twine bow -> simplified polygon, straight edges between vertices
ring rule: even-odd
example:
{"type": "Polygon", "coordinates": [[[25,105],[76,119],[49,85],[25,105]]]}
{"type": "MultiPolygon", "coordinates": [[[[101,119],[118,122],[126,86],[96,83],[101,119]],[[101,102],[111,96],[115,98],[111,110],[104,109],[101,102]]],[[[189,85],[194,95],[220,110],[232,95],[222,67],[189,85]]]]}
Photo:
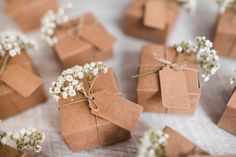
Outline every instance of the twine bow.
{"type": "MultiPolygon", "coordinates": [[[[153,53],[153,55],[154,59],[161,63],[163,65],[155,65],[158,67],[163,67],[167,65],[174,69],[175,70],[186,70],[199,71],[197,70],[192,68],[188,68],[187,65],[188,64],[184,62],[182,63],[173,63],[170,61],[161,57],[157,53],[153,53]]],[[[146,74],[151,74],[158,73],[161,69],[158,68],[158,69],[146,71],[133,76],[131,77],[133,78],[137,78],[141,76],[148,75],[146,74]]],[[[156,66],[154,65],[144,65],[147,66],[156,66]]]]}

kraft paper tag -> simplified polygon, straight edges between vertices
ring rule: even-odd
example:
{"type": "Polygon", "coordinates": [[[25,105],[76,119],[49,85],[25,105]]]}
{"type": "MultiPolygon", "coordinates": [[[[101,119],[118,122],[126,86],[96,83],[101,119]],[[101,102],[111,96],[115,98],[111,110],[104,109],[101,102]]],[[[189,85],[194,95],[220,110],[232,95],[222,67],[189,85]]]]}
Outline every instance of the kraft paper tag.
{"type": "Polygon", "coordinates": [[[112,47],[113,43],[115,42],[115,38],[113,37],[100,26],[96,24],[91,24],[83,27],[80,34],[81,38],[87,41],[92,44],[96,47],[103,52],[105,52],[109,51],[112,47]]]}
{"type": "Polygon", "coordinates": [[[92,113],[115,124],[120,127],[129,131],[133,130],[136,126],[137,120],[138,122],[139,117],[143,110],[141,106],[134,103],[118,95],[111,93],[107,91],[103,91],[95,93],[92,96],[94,97],[94,101],[99,107],[99,111],[97,112],[92,111],[92,113]]]}
{"type": "Polygon", "coordinates": [[[1,80],[16,91],[23,96],[26,97],[30,96],[42,83],[42,80],[36,75],[19,65],[9,65],[3,73],[1,77],[1,80]]]}
{"type": "Polygon", "coordinates": [[[167,108],[189,108],[190,106],[190,101],[187,88],[187,84],[184,72],[182,71],[184,70],[175,70],[171,68],[169,67],[171,66],[166,66],[159,72],[161,89],[161,94],[163,106],[167,108]]]}
{"type": "Polygon", "coordinates": [[[154,1],[149,1],[145,3],[144,20],[144,25],[152,28],[161,29],[165,29],[167,22],[167,18],[166,14],[167,14],[166,6],[165,2],[164,2],[160,0],[152,0],[154,1]]]}

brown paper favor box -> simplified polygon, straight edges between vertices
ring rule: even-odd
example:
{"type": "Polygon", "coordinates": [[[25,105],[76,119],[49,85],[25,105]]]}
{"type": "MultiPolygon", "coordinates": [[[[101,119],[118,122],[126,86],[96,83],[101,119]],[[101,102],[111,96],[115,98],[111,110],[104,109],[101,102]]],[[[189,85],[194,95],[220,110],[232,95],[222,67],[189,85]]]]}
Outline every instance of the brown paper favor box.
{"type": "Polygon", "coordinates": [[[8,15],[12,16],[15,21],[23,31],[29,31],[36,28],[40,25],[41,17],[49,10],[55,10],[59,7],[58,6],[57,0],[10,0],[12,1],[7,1],[5,11],[8,15]]]}
{"type": "Polygon", "coordinates": [[[15,149],[7,145],[0,145],[0,157],[31,157],[29,155],[24,153],[20,153],[15,149]]]}
{"type": "Polygon", "coordinates": [[[236,58],[236,20],[235,16],[236,16],[234,13],[223,13],[219,15],[218,25],[217,28],[214,41],[214,46],[220,55],[236,58]]]}
{"type": "Polygon", "coordinates": [[[222,116],[219,121],[218,126],[235,135],[236,135],[236,124],[235,126],[236,122],[236,92],[235,89],[230,99],[222,116]]]}
{"type": "Polygon", "coordinates": [[[144,107],[144,111],[149,112],[154,112],[176,114],[186,114],[190,115],[194,113],[200,97],[200,90],[198,76],[197,68],[195,64],[188,63],[188,58],[184,55],[177,55],[176,51],[172,48],[161,45],[145,45],[142,50],[140,60],[139,73],[143,73],[149,71],[156,70],[160,70],[159,73],[154,73],[145,75],[138,77],[137,93],[138,97],[138,103],[144,107]],[[185,62],[188,64],[184,67],[188,69],[176,70],[171,69],[166,66],[162,68],[163,64],[154,58],[154,54],[156,54],[162,58],[167,60],[173,63],[181,63],[185,62]],[[172,70],[173,75],[168,75],[167,72],[172,70]],[[176,82],[177,78],[177,72],[179,77],[178,78],[178,82],[176,82]],[[163,76],[163,70],[166,73],[163,76]],[[184,95],[184,97],[179,95],[184,95]]]}
{"type": "Polygon", "coordinates": [[[89,62],[96,60],[103,61],[112,58],[113,54],[112,51],[113,45],[116,40],[112,35],[107,32],[105,28],[101,25],[91,13],[88,13],[78,18],[70,21],[59,27],[56,31],[56,36],[59,41],[54,47],[56,53],[60,61],[61,61],[65,68],[67,68],[77,64],[82,65],[89,62]],[[68,33],[77,27],[77,29],[80,24],[80,30],[76,30],[75,33],[68,33]],[[83,24],[80,22],[83,21],[83,24]]]}
{"type": "Polygon", "coordinates": [[[168,157],[188,157],[191,155],[204,155],[208,154],[200,148],[194,144],[186,138],[171,128],[169,127],[165,127],[163,131],[169,135],[169,138],[165,147],[166,155],[168,157]]]}
{"type": "Polygon", "coordinates": [[[91,111],[89,107],[88,101],[78,102],[70,105],[64,106],[66,104],[73,102],[79,101],[84,99],[82,96],[78,95],[74,97],[66,99],[60,99],[59,103],[60,109],[61,134],[69,147],[72,151],[77,152],[100,146],[108,145],[111,144],[126,140],[130,138],[130,131],[134,129],[138,119],[143,109],[142,107],[136,104],[125,99],[119,94],[119,90],[114,73],[110,68],[107,73],[99,75],[92,88],[92,93],[93,101],[100,107],[98,112],[91,111]]]}
{"type": "MultiPolygon", "coordinates": [[[[0,79],[0,119],[4,119],[17,114],[27,109],[45,101],[46,100],[46,96],[43,89],[43,83],[42,79],[38,76],[38,73],[27,54],[24,52],[20,53],[22,54],[16,56],[13,58],[11,58],[4,72],[1,74],[0,79]]],[[[2,58],[0,58],[0,63],[2,62],[2,58]]]]}
{"type": "Polygon", "coordinates": [[[168,1],[164,0],[133,0],[133,1],[130,5],[125,13],[124,18],[124,30],[126,34],[137,38],[141,38],[149,40],[156,42],[165,43],[168,37],[170,32],[174,25],[179,11],[179,6],[177,2],[178,1],[172,0],[168,1]]]}

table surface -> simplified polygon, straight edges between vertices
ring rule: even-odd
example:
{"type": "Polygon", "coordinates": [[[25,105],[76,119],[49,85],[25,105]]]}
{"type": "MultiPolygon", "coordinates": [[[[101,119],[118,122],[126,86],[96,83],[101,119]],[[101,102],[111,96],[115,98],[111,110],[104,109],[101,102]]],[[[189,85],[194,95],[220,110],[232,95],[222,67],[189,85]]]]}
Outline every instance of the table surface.
{"type": "MultiPolygon", "coordinates": [[[[93,149],[79,153],[72,153],[65,144],[60,134],[58,109],[57,104],[50,96],[47,102],[24,112],[16,116],[3,121],[0,128],[6,130],[15,131],[23,127],[32,126],[46,133],[46,140],[44,144],[43,151],[39,154],[34,156],[47,157],[89,157],[96,156],[103,157],[107,156],[116,157],[135,157],[137,140],[142,136],[143,132],[151,128],[163,129],[166,125],[170,126],[178,131],[205,150],[213,154],[236,153],[236,137],[219,128],[216,124],[225,108],[225,106],[230,97],[233,88],[229,83],[229,79],[236,66],[236,62],[227,58],[221,58],[221,62],[222,66],[218,73],[207,83],[201,81],[202,95],[196,112],[194,116],[184,116],[168,115],[153,113],[143,113],[138,123],[137,127],[132,133],[132,138],[128,141],[108,146],[93,149]]],[[[142,40],[136,39],[126,36],[123,31],[123,14],[131,0],[118,0],[114,1],[108,0],[92,0],[88,1],[82,0],[70,0],[74,7],[71,13],[74,16],[78,16],[88,11],[92,11],[101,22],[110,32],[116,36],[118,40],[115,46],[114,52],[115,54],[113,59],[105,62],[113,68],[117,75],[119,84],[122,92],[129,100],[136,101],[136,80],[131,78],[132,75],[137,73],[137,69],[139,62],[139,54],[142,46],[149,42],[142,40]]],[[[174,29],[168,41],[168,46],[183,40],[193,40],[196,35],[204,35],[212,40],[218,12],[218,7],[213,0],[198,0],[198,7],[195,16],[191,16],[183,10],[181,11],[174,29]]],[[[48,88],[52,81],[56,79],[62,70],[56,60],[51,49],[40,37],[39,28],[37,30],[27,33],[28,36],[35,39],[38,43],[38,50],[30,53],[34,62],[38,68],[45,83],[45,90],[48,88]]],[[[10,28],[14,29],[18,29],[10,17],[8,17],[2,13],[4,6],[4,2],[0,0],[0,31],[5,30],[10,28]]],[[[60,4],[65,4],[69,1],[61,0],[60,4]]]]}

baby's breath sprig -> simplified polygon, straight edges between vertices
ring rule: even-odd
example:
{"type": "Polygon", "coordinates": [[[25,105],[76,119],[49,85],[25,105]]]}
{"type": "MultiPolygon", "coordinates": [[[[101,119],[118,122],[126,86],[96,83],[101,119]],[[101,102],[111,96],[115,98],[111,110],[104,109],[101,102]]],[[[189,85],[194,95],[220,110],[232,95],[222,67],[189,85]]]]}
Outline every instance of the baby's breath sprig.
{"type": "Polygon", "coordinates": [[[193,14],[195,14],[196,10],[196,4],[197,6],[196,0],[178,0],[178,1],[182,7],[190,13],[193,14]]]}
{"type": "Polygon", "coordinates": [[[29,40],[24,34],[18,31],[10,30],[8,30],[0,33],[0,57],[3,57],[9,55],[10,57],[14,57],[19,54],[24,50],[28,49],[26,48],[31,48],[35,46],[33,42],[34,41],[29,40]]]}
{"type": "Polygon", "coordinates": [[[236,5],[235,7],[236,3],[236,0],[216,0],[217,2],[220,6],[220,12],[223,13],[228,12],[232,12],[236,13],[236,5]]]}
{"type": "Polygon", "coordinates": [[[196,64],[198,64],[200,68],[201,73],[204,80],[204,81],[208,81],[210,77],[216,73],[220,67],[219,60],[219,58],[214,49],[212,48],[213,46],[212,42],[204,37],[196,37],[196,41],[194,44],[189,41],[183,41],[179,44],[175,44],[174,46],[178,54],[179,53],[183,53],[194,56],[196,64]]]}
{"type": "Polygon", "coordinates": [[[138,147],[137,157],[166,157],[165,146],[167,144],[169,137],[169,135],[161,131],[154,129],[152,129],[144,133],[144,136],[139,140],[138,147]]]}
{"type": "Polygon", "coordinates": [[[33,41],[28,39],[24,34],[18,31],[10,30],[0,33],[0,57],[4,58],[0,66],[0,74],[2,73],[10,58],[20,54],[25,50],[28,48],[34,48],[35,46],[35,45],[33,41]]]}
{"type": "Polygon", "coordinates": [[[80,94],[84,95],[83,81],[81,80],[85,79],[90,82],[94,80],[93,79],[101,73],[106,73],[108,69],[106,65],[101,62],[91,62],[91,63],[81,66],[77,65],[71,68],[64,70],[60,76],[58,77],[57,81],[52,83],[51,87],[49,87],[49,92],[57,101],[62,98],[65,99],[69,98],[67,97],[72,97],[78,94],[80,94]]]}
{"type": "Polygon", "coordinates": [[[18,132],[11,134],[13,133],[10,133],[3,131],[0,130],[0,143],[5,144],[6,144],[9,142],[14,142],[18,151],[22,152],[27,150],[28,151],[33,151],[37,152],[37,153],[41,151],[42,146],[41,146],[43,142],[45,139],[45,134],[41,132],[39,132],[34,128],[30,127],[28,128],[24,128],[22,129],[18,132]]]}
{"type": "Polygon", "coordinates": [[[52,10],[47,11],[47,12],[43,17],[41,20],[41,31],[43,39],[51,46],[55,45],[58,41],[58,39],[54,36],[55,32],[55,29],[59,26],[69,21],[69,18],[67,14],[68,12],[72,7],[72,5],[71,4],[67,4],[66,7],[60,7],[56,12],[52,10]]]}

